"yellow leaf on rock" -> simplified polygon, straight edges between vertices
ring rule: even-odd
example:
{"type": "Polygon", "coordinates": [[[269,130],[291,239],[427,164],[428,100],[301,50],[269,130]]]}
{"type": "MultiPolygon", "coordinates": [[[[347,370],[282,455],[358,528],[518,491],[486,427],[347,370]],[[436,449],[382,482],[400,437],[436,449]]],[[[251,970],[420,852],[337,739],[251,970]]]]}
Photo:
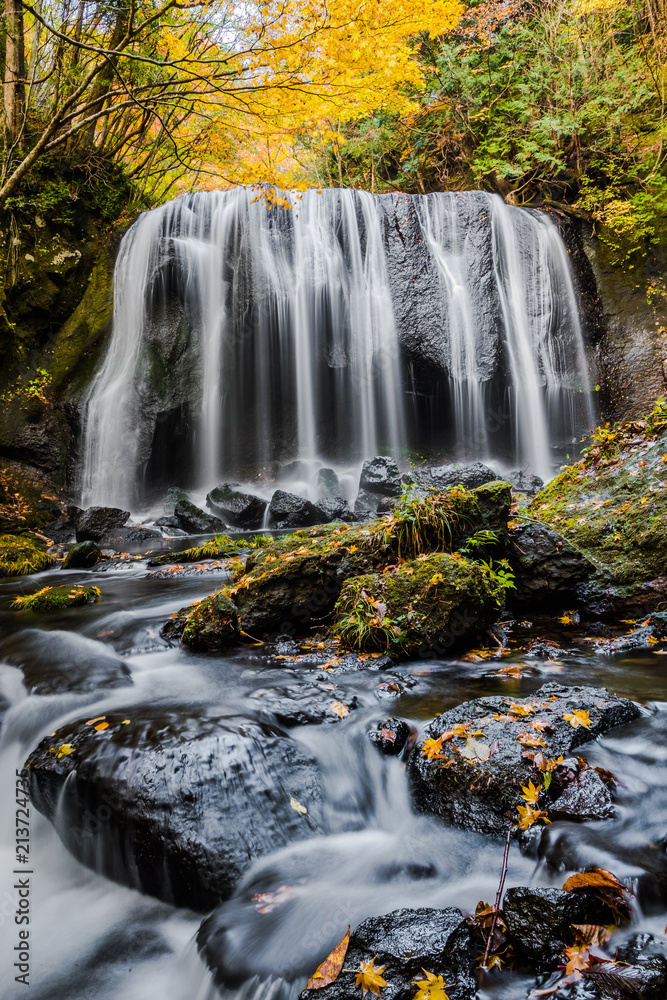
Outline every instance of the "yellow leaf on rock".
{"type": "Polygon", "coordinates": [[[413,998],[413,1000],[449,1000],[449,996],[445,991],[450,984],[445,984],[443,977],[439,974],[438,976],[423,969],[426,978],[422,980],[416,980],[412,982],[419,987],[418,991],[413,998]]]}
{"type": "Polygon", "coordinates": [[[58,759],[64,756],[73,754],[76,750],[72,744],[62,744],[56,748],[50,748],[49,751],[51,753],[55,753],[58,759]]]}
{"type": "Polygon", "coordinates": [[[536,804],[538,802],[541,790],[541,786],[532,784],[534,783],[530,779],[527,786],[522,786],[522,792],[521,796],[526,802],[536,804]]]}
{"type": "Polygon", "coordinates": [[[349,943],[350,933],[350,926],[348,926],[347,932],[343,938],[324,961],[318,968],[307,984],[306,989],[319,989],[329,985],[336,980],[342,969],[349,943]]]}
{"type": "Polygon", "coordinates": [[[361,987],[364,994],[369,991],[378,997],[381,996],[381,988],[386,986],[388,982],[381,976],[387,966],[375,968],[376,955],[374,958],[366,962],[362,960],[359,964],[359,971],[356,975],[355,980],[355,985],[361,987]]]}
{"type": "Polygon", "coordinates": [[[573,728],[583,727],[589,729],[591,725],[591,721],[589,716],[589,712],[585,710],[576,710],[571,713],[567,713],[563,715],[563,719],[569,722],[573,728]]]}
{"type": "MultiPolygon", "coordinates": [[[[301,804],[292,796],[290,799],[290,805],[292,809],[301,815],[306,815],[308,812],[307,808],[301,804]]],[[[314,974],[317,975],[317,972],[314,974]]]]}
{"type": "Polygon", "coordinates": [[[332,701],[330,704],[331,711],[340,718],[342,719],[349,715],[349,707],[345,705],[339,701],[332,701]]]}

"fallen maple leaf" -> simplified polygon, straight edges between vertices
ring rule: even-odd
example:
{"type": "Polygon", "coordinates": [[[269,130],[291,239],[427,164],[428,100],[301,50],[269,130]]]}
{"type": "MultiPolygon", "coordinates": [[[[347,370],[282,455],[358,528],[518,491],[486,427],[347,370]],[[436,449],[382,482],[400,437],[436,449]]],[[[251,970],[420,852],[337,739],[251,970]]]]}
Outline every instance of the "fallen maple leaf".
{"type": "Polygon", "coordinates": [[[349,715],[349,707],[345,705],[339,701],[332,701],[330,704],[330,708],[333,714],[337,715],[338,717],[342,719],[349,715]]]}
{"type": "Polygon", "coordinates": [[[518,742],[527,747],[546,747],[545,741],[539,736],[526,732],[522,732],[517,737],[518,742]]]}
{"type": "Polygon", "coordinates": [[[428,759],[431,759],[445,756],[441,753],[443,738],[441,735],[438,739],[431,738],[424,740],[422,747],[422,755],[428,759]]]}
{"type": "Polygon", "coordinates": [[[591,723],[589,712],[585,710],[576,710],[571,713],[567,713],[563,715],[563,719],[569,722],[573,728],[583,727],[589,730],[591,723]]]}
{"type": "Polygon", "coordinates": [[[299,814],[304,815],[308,813],[307,808],[301,804],[292,796],[290,799],[290,804],[291,808],[299,814]]]}
{"type": "Polygon", "coordinates": [[[541,786],[532,784],[534,783],[530,779],[527,786],[522,786],[522,792],[521,797],[527,802],[537,804],[538,802],[541,791],[541,786]]]}
{"type": "Polygon", "coordinates": [[[469,737],[464,748],[456,748],[459,754],[463,757],[471,761],[479,761],[484,762],[488,760],[490,756],[490,750],[489,746],[478,741],[471,737],[469,737]]]}
{"type": "Polygon", "coordinates": [[[108,728],[109,726],[110,725],[106,722],[100,722],[100,723],[94,726],[94,729],[99,732],[104,730],[108,728]]]}
{"type": "Polygon", "coordinates": [[[329,985],[336,980],[342,969],[349,943],[350,933],[350,926],[348,926],[347,932],[343,938],[317,969],[307,984],[306,989],[319,989],[329,985]]]}
{"type": "Polygon", "coordinates": [[[518,716],[527,716],[535,713],[536,711],[535,707],[518,704],[509,704],[509,710],[510,714],[518,716]]]}
{"type": "Polygon", "coordinates": [[[413,983],[419,987],[418,992],[414,995],[413,1000],[449,1000],[449,996],[445,991],[450,984],[446,985],[442,976],[431,973],[423,969],[426,978],[422,980],[414,980],[413,983]]]}
{"type": "Polygon", "coordinates": [[[519,804],[517,810],[519,816],[519,820],[517,824],[518,829],[524,831],[528,829],[540,819],[543,819],[546,824],[550,822],[546,812],[534,809],[529,805],[523,806],[519,804]]]}
{"type": "Polygon", "coordinates": [[[58,759],[65,755],[69,755],[75,752],[75,747],[71,744],[62,744],[56,748],[50,748],[48,752],[55,753],[58,759]]]}
{"type": "Polygon", "coordinates": [[[386,966],[375,968],[376,955],[369,961],[360,961],[359,966],[360,971],[356,973],[355,980],[355,986],[361,986],[363,994],[369,991],[378,997],[382,996],[380,990],[388,984],[381,974],[385,971],[386,966]]]}

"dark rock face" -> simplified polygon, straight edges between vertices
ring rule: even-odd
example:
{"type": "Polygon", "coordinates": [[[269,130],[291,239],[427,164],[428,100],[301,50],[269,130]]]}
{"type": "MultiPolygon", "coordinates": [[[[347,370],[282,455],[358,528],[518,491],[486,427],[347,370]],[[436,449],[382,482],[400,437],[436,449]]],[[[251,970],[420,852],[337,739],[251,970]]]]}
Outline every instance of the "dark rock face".
{"type": "Polygon", "coordinates": [[[331,684],[304,683],[296,685],[257,690],[251,697],[257,701],[258,708],[275,717],[281,725],[288,727],[328,723],[337,723],[351,711],[357,708],[357,698],[338,686],[331,684]]]}
{"type": "Polygon", "coordinates": [[[76,527],[76,541],[92,540],[99,543],[104,536],[113,533],[115,529],[122,527],[127,521],[131,513],[118,508],[104,507],[91,507],[84,511],[77,520],[76,527]]]}
{"type": "Polygon", "coordinates": [[[503,916],[513,943],[538,970],[549,970],[558,965],[564,948],[571,937],[570,924],[606,924],[613,921],[613,915],[606,905],[590,895],[568,892],[552,888],[518,887],[507,889],[503,904],[503,916]]]}
{"type": "Polygon", "coordinates": [[[326,520],[321,510],[306,499],[282,490],[275,490],[268,508],[269,522],[270,526],[283,529],[307,527],[322,523],[326,520]]]}
{"type": "MultiPolygon", "coordinates": [[[[450,736],[442,742],[441,756],[430,759],[422,754],[423,743],[418,741],[409,758],[408,769],[415,805],[421,811],[436,814],[457,826],[481,832],[502,833],[517,821],[517,805],[524,804],[520,797],[521,787],[530,781],[541,783],[541,773],[525,755],[543,749],[545,757],[553,760],[562,754],[566,759],[578,747],[613,727],[639,717],[639,708],[631,701],[611,695],[604,689],[546,684],[530,699],[485,698],[474,700],[442,714],[427,726],[425,736],[434,739],[451,732],[455,726],[466,726],[461,736],[450,736]],[[483,730],[485,747],[497,746],[486,760],[470,760],[458,754],[469,732],[483,730]],[[590,728],[574,727],[563,717],[582,710],[589,713],[590,728]],[[546,723],[546,728],[535,730],[530,726],[533,719],[546,723]],[[542,746],[530,744],[535,737],[542,739],[542,746]]],[[[577,792],[570,793],[561,807],[573,819],[603,818],[609,814],[609,794],[605,785],[587,784],[578,790],[585,813],[581,818],[575,813],[577,792]]],[[[580,780],[572,770],[555,768],[549,790],[542,789],[538,807],[548,813],[573,780],[580,780]]]]}
{"type": "Polygon", "coordinates": [[[410,727],[404,720],[392,717],[383,722],[367,734],[371,742],[384,756],[399,756],[410,737],[411,732],[410,727]]]}
{"type": "Polygon", "coordinates": [[[473,489],[487,483],[501,479],[498,474],[481,462],[462,464],[452,464],[430,468],[426,475],[419,477],[419,481],[424,485],[432,486],[438,489],[446,489],[461,485],[469,489],[473,489]]]}
{"type": "Polygon", "coordinates": [[[319,500],[315,506],[321,515],[321,520],[327,522],[338,520],[344,520],[349,521],[353,515],[347,500],[339,496],[326,496],[319,500]]]}
{"type": "Polygon", "coordinates": [[[100,541],[101,547],[112,548],[117,550],[136,545],[140,546],[162,538],[161,532],[142,526],[125,526],[117,529],[104,535],[100,541]]]}
{"type": "Polygon", "coordinates": [[[314,761],[279,729],[237,716],[207,716],[202,713],[132,705],[130,709],[105,716],[108,728],[102,732],[83,722],[69,723],[41,742],[29,759],[31,803],[52,821],[58,809],[58,832],[68,849],[82,862],[114,880],[180,906],[206,911],[228,896],[252,861],[289,843],[321,833],[319,775],[314,761]],[[303,815],[290,805],[292,797],[309,810],[303,815]],[[48,751],[64,745],[71,751],[65,755],[48,751]]]}
{"type": "Polygon", "coordinates": [[[382,496],[398,496],[401,491],[401,478],[397,464],[391,457],[379,456],[364,462],[360,476],[359,489],[382,496]]]}
{"type": "Polygon", "coordinates": [[[574,780],[567,785],[560,796],[549,806],[549,814],[554,819],[576,820],[580,821],[604,819],[613,817],[614,813],[610,788],[595,770],[587,769],[576,776],[574,780]]]}
{"type": "Polygon", "coordinates": [[[571,545],[555,531],[547,526],[533,522],[514,528],[510,534],[509,559],[514,572],[516,589],[508,597],[508,603],[514,604],[571,599],[573,587],[594,573],[595,567],[589,559],[571,545]]]}
{"type": "Polygon", "coordinates": [[[176,530],[180,533],[183,529],[181,529],[179,520],[173,515],[165,515],[155,520],[154,525],[163,529],[170,531],[176,530]]]}
{"type": "Polygon", "coordinates": [[[104,644],[68,631],[27,629],[0,642],[0,660],[21,670],[26,688],[34,695],[60,694],[66,692],[83,694],[105,689],[131,686],[133,682],[127,665],[104,644]]]}
{"type": "Polygon", "coordinates": [[[354,506],[354,510],[355,518],[363,520],[376,515],[381,496],[360,488],[354,506]]]}
{"type": "Polygon", "coordinates": [[[376,959],[376,967],[386,966],[382,974],[388,985],[381,990],[384,1000],[411,1000],[415,993],[414,981],[424,979],[424,970],[443,977],[450,1000],[472,1000],[476,993],[476,985],[471,973],[471,949],[470,932],[460,910],[449,907],[444,909],[399,909],[377,917],[371,917],[358,926],[351,937],[344,965],[344,969],[333,983],[319,990],[303,990],[298,1000],[346,1000],[358,997],[359,988],[355,986],[354,970],[358,970],[360,962],[376,959]]]}
{"type": "Polygon", "coordinates": [[[82,542],[78,542],[71,547],[64,560],[62,569],[85,569],[90,568],[95,565],[102,555],[101,551],[94,541],[90,540],[82,542]]]}
{"type": "Polygon", "coordinates": [[[262,526],[264,515],[267,505],[267,501],[254,495],[240,492],[234,489],[228,484],[222,484],[207,494],[206,503],[208,507],[223,518],[225,522],[236,527],[247,529],[255,529],[262,526]]]}
{"type": "Polygon", "coordinates": [[[225,528],[225,524],[221,519],[202,510],[188,500],[180,500],[175,504],[173,517],[177,523],[176,526],[184,531],[195,534],[201,534],[221,531],[225,528]]]}
{"type": "Polygon", "coordinates": [[[539,476],[527,473],[521,470],[506,473],[504,479],[509,482],[515,491],[525,493],[531,496],[535,495],[544,486],[544,482],[539,476]]]}
{"type": "Polygon", "coordinates": [[[325,468],[319,468],[317,475],[317,484],[323,498],[330,497],[337,497],[340,492],[340,483],[337,475],[333,469],[325,468]]]}

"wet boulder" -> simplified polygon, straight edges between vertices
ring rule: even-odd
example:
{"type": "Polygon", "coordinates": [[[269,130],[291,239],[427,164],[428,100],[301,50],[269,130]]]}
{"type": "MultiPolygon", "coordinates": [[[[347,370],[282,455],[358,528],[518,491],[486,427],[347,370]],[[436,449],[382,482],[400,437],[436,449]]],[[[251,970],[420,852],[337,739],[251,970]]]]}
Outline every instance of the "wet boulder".
{"type": "Polygon", "coordinates": [[[341,520],[349,521],[353,515],[347,500],[339,496],[326,496],[317,501],[315,505],[321,516],[321,521],[327,523],[332,521],[341,520]]]}
{"type": "Polygon", "coordinates": [[[0,577],[22,576],[44,571],[53,565],[55,557],[48,552],[45,543],[33,535],[29,534],[22,535],[0,535],[0,577]]]}
{"type": "Polygon", "coordinates": [[[500,478],[496,472],[481,462],[473,463],[459,463],[443,465],[438,467],[431,467],[425,474],[421,474],[418,481],[423,485],[439,489],[446,489],[461,485],[469,489],[473,489],[490,482],[496,481],[500,478]]]}
{"type": "Polygon", "coordinates": [[[503,902],[503,917],[507,927],[508,935],[516,951],[538,971],[553,970],[562,960],[563,949],[573,942],[571,924],[588,924],[605,925],[614,922],[614,914],[604,903],[589,894],[568,892],[553,888],[531,887],[517,887],[506,890],[503,902]]]}
{"type": "Polygon", "coordinates": [[[510,534],[509,558],[515,577],[515,589],[510,596],[510,604],[525,604],[571,600],[574,587],[595,572],[595,566],[586,556],[571,545],[558,532],[542,524],[532,522],[514,527],[510,534]]]}
{"type": "Polygon", "coordinates": [[[262,526],[265,512],[267,505],[267,501],[257,496],[236,490],[229,484],[221,484],[208,494],[206,500],[206,505],[227,523],[242,529],[256,529],[262,526]]]}
{"type": "Polygon", "coordinates": [[[276,490],[271,499],[268,510],[269,526],[281,529],[292,529],[312,526],[328,520],[319,508],[306,499],[283,490],[276,490]]]}
{"type": "Polygon", "coordinates": [[[378,495],[360,487],[354,505],[354,514],[356,519],[362,520],[371,518],[376,516],[381,497],[378,495]]]}
{"type": "Polygon", "coordinates": [[[503,478],[510,483],[514,491],[524,493],[532,497],[543,488],[544,482],[539,476],[528,473],[522,470],[506,473],[503,478]]]}
{"type": "Polygon", "coordinates": [[[410,739],[411,733],[411,728],[404,720],[392,717],[382,722],[375,728],[369,731],[368,736],[371,742],[383,756],[399,756],[410,739]]]}
{"type": "Polygon", "coordinates": [[[143,526],[122,526],[103,536],[99,544],[104,548],[110,548],[118,551],[133,547],[142,547],[149,544],[154,541],[162,538],[162,534],[154,529],[143,526]]]}
{"type": "Polygon", "coordinates": [[[173,517],[180,529],[191,534],[203,534],[216,532],[224,530],[226,524],[221,519],[202,510],[188,500],[180,500],[175,503],[173,517]]]}
{"type": "Polygon", "coordinates": [[[75,543],[70,549],[63,562],[62,569],[88,569],[93,567],[102,557],[102,552],[96,543],[91,540],[75,543]]]}
{"type": "MultiPolygon", "coordinates": [[[[531,782],[540,789],[535,808],[550,818],[551,810],[572,783],[580,782],[582,768],[573,752],[586,742],[616,726],[638,719],[641,710],[633,702],[608,693],[605,689],[580,686],[566,687],[550,682],[539,689],[530,700],[493,697],[476,699],[438,716],[427,726],[423,740],[417,743],[409,758],[408,771],[416,809],[437,815],[457,826],[479,832],[502,834],[520,819],[518,807],[527,808],[521,790],[531,782]],[[548,790],[543,775],[549,770],[550,778],[548,790]]],[[[579,790],[584,815],[576,815],[575,789],[565,801],[570,819],[606,818],[609,814],[609,794],[605,783],[588,782],[579,790]]],[[[561,814],[566,810],[560,801],[561,814]]]]}
{"type": "Polygon", "coordinates": [[[114,880],[174,904],[206,911],[230,895],[241,875],[254,860],[292,842],[322,833],[320,777],[314,760],[280,729],[245,717],[135,704],[98,719],[68,723],[43,740],[27,760],[32,805],[53,821],[64,844],[79,861],[114,880]],[[307,811],[296,811],[290,801],[298,801],[307,811]]]}
{"type": "Polygon", "coordinates": [[[250,696],[256,703],[259,710],[275,718],[279,724],[287,727],[338,723],[357,708],[357,698],[334,683],[316,682],[308,682],[296,685],[280,686],[257,690],[250,696]]]}
{"type": "Polygon", "coordinates": [[[130,516],[130,512],[117,508],[95,506],[87,509],[81,513],[76,523],[76,541],[83,541],[89,540],[100,542],[106,536],[114,533],[115,529],[121,528],[126,523],[130,516]]]}
{"type": "Polygon", "coordinates": [[[472,974],[472,954],[470,932],[461,911],[453,907],[434,909],[424,907],[412,909],[404,908],[364,920],[351,935],[343,970],[332,984],[316,990],[303,990],[298,1000],[358,1000],[359,989],[354,982],[361,963],[375,959],[375,968],[384,968],[382,975],[387,985],[382,988],[382,1000],[412,1000],[416,991],[415,980],[424,980],[427,973],[442,977],[450,1000],[472,1000],[476,994],[476,984],[472,974]]]}
{"type": "Polygon", "coordinates": [[[317,475],[317,486],[323,498],[330,497],[338,497],[341,489],[339,479],[335,471],[329,468],[319,468],[317,475]]]}
{"type": "Polygon", "coordinates": [[[391,457],[379,456],[363,463],[358,490],[382,496],[398,496],[401,492],[401,477],[397,464],[391,457]]]}
{"type": "Polygon", "coordinates": [[[26,629],[0,642],[0,661],[20,669],[23,674],[25,686],[32,695],[48,695],[65,693],[88,694],[99,690],[130,686],[132,682],[130,671],[122,659],[103,643],[81,636],[74,632],[55,630],[26,629]]]}

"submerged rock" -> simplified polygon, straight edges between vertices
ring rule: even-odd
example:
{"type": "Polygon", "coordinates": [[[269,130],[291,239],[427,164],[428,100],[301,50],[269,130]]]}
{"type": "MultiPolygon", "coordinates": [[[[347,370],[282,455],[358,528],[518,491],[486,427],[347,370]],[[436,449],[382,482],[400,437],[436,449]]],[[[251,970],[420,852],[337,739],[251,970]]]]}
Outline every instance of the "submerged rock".
{"type": "Polygon", "coordinates": [[[88,540],[87,541],[75,543],[70,549],[65,558],[62,567],[64,569],[87,569],[93,567],[102,557],[102,552],[95,542],[88,540]]]}
{"type": "Polygon", "coordinates": [[[130,512],[118,508],[97,506],[86,509],[78,518],[76,525],[76,541],[82,541],[91,540],[99,543],[105,536],[111,534],[126,523],[130,516],[130,512]]]}
{"type": "Polygon", "coordinates": [[[194,534],[205,534],[224,530],[225,524],[221,519],[202,510],[188,500],[180,500],[175,504],[173,517],[181,530],[194,534]]]}
{"type": "Polygon", "coordinates": [[[409,740],[411,733],[410,726],[404,720],[392,717],[379,724],[376,728],[369,731],[368,735],[371,742],[384,756],[399,756],[409,740]]]}
{"type": "Polygon", "coordinates": [[[359,492],[365,492],[382,496],[398,496],[401,492],[401,476],[397,465],[393,458],[384,456],[379,456],[364,462],[361,470],[359,486],[359,492]]]}
{"type": "Polygon", "coordinates": [[[322,833],[320,778],[315,762],[280,729],[240,716],[206,715],[203,711],[169,710],[147,705],[133,705],[126,710],[105,715],[102,719],[69,723],[43,740],[28,759],[31,803],[55,823],[64,845],[84,864],[121,883],[180,906],[206,911],[228,896],[252,861],[289,843],[322,833]],[[308,811],[297,811],[290,803],[295,800],[308,811]]]}
{"type": "Polygon", "coordinates": [[[595,565],[582,553],[573,547],[562,535],[545,525],[533,522],[514,527],[510,534],[509,558],[515,577],[515,591],[508,597],[511,605],[541,602],[571,601],[575,585],[595,572],[595,565]]]}
{"type": "Polygon", "coordinates": [[[282,490],[276,490],[271,499],[268,510],[269,526],[281,529],[285,529],[307,527],[322,523],[327,520],[320,509],[306,499],[282,490]]]}
{"type": "Polygon", "coordinates": [[[414,909],[404,908],[364,920],[351,935],[343,970],[332,984],[316,990],[303,990],[298,1000],[358,1000],[359,988],[355,984],[355,975],[360,969],[360,963],[375,960],[375,968],[385,967],[382,975],[387,985],[382,988],[382,1000],[412,1000],[416,992],[415,981],[426,979],[425,973],[443,977],[450,1000],[472,1000],[476,993],[476,984],[472,974],[472,956],[470,932],[462,913],[456,908],[432,909],[423,907],[414,909]]]}
{"type": "Polygon", "coordinates": [[[25,629],[0,642],[0,660],[23,671],[25,688],[33,695],[47,695],[67,692],[85,694],[104,689],[131,686],[132,682],[130,671],[122,659],[105,644],[79,635],[70,631],[31,629],[25,629]]]}
{"type": "Polygon", "coordinates": [[[206,500],[207,506],[231,525],[244,529],[256,529],[262,526],[265,512],[267,505],[267,501],[257,496],[237,491],[229,484],[221,484],[208,494],[206,500]]]}
{"type": "MultiPolygon", "coordinates": [[[[480,832],[501,834],[518,821],[517,807],[526,805],[520,790],[530,782],[541,787],[537,808],[549,815],[571,783],[580,781],[581,771],[576,759],[569,756],[579,746],[614,727],[637,718],[641,711],[632,701],[609,694],[605,689],[586,687],[566,687],[551,683],[543,686],[529,700],[494,697],[476,699],[440,715],[426,727],[425,739],[433,741],[443,737],[438,747],[420,740],[410,755],[408,767],[414,803],[420,811],[436,814],[457,826],[480,832]],[[539,753],[543,755],[551,776],[548,791],[544,783],[539,753]],[[561,756],[565,759],[557,766],[549,766],[561,756]]],[[[587,781],[585,788],[580,788],[582,815],[577,814],[574,790],[559,807],[576,819],[605,818],[609,815],[609,793],[605,784],[587,781]]]]}

